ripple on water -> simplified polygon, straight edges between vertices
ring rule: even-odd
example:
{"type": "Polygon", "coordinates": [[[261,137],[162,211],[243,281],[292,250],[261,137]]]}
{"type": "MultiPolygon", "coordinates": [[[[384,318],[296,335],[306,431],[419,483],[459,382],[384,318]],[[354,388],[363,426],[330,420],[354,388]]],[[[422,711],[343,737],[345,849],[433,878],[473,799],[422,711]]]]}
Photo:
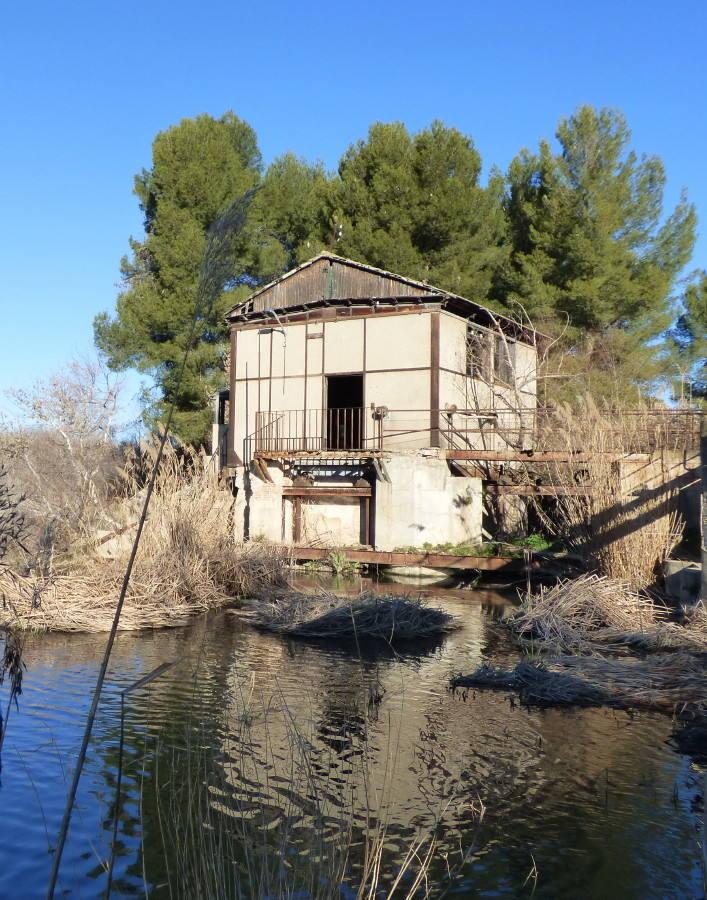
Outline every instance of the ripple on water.
{"type": "MultiPolygon", "coordinates": [[[[464,626],[441,640],[396,653],[367,649],[359,660],[349,647],[290,641],[248,629],[231,613],[209,616],[180,629],[144,634],[121,634],[117,639],[62,869],[62,886],[74,896],[98,896],[104,884],[103,864],[109,851],[118,749],[120,691],[165,661],[176,663],[162,678],[128,696],[126,723],[125,774],[117,873],[121,894],[144,893],[142,846],[149,885],[158,897],[164,895],[160,840],[155,817],[155,778],[166,792],[197,777],[184,763],[186,746],[213,749],[224,781],[213,799],[227,815],[242,817],[267,808],[269,829],[287,823],[302,852],[317,808],[309,792],[314,778],[329,812],[327,831],[333,836],[351,804],[349,794],[366,761],[371,785],[382,789],[391,855],[402,857],[412,834],[442,818],[438,837],[441,854],[475,842],[476,852],[455,892],[460,896],[515,897],[530,892],[526,881],[534,861],[537,869],[536,897],[687,897],[699,895],[694,772],[666,743],[671,724],[663,717],[603,710],[524,710],[502,693],[447,691],[449,675],[473,669],[482,659],[503,660],[511,651],[493,621],[504,601],[498,593],[438,591],[439,600],[464,626]],[[297,728],[312,776],[293,768],[289,733],[297,728]],[[487,809],[480,830],[474,811],[480,800],[487,809]],[[383,698],[370,707],[370,696],[383,698]]],[[[3,757],[2,798],[5,816],[0,873],[1,896],[43,897],[55,837],[104,644],[104,636],[49,636],[28,639],[25,687],[18,712],[13,710],[3,757]]],[[[354,820],[361,827],[367,818],[359,795],[354,820]]]]}

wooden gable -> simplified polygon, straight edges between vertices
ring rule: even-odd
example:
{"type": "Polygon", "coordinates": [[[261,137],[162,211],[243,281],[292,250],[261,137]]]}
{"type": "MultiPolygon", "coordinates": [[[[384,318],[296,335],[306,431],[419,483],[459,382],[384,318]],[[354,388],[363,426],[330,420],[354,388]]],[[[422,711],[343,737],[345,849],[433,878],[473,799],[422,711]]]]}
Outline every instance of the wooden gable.
{"type": "Polygon", "coordinates": [[[257,292],[247,301],[251,312],[261,312],[267,309],[281,309],[324,300],[348,300],[404,297],[439,296],[439,292],[429,286],[332,256],[321,256],[307,263],[257,292]]]}

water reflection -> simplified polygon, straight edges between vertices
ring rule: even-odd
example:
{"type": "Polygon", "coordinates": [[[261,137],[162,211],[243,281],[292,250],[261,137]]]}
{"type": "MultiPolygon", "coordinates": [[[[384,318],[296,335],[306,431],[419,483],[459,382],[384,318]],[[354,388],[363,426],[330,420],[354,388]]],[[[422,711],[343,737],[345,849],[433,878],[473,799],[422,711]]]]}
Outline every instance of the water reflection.
{"type": "MultiPolygon", "coordinates": [[[[113,820],[119,727],[118,696],[124,687],[167,659],[179,662],[167,675],[131,696],[126,723],[126,757],[116,877],[118,893],[169,896],[169,877],[158,806],[206,777],[194,760],[207,757],[218,771],[212,801],[226,815],[243,818],[264,807],[273,833],[286,821],[301,852],[313,853],[311,778],[293,769],[291,742],[293,728],[302,739],[327,808],[331,837],[353,803],[357,827],[364,827],[366,804],[359,778],[365,763],[368,783],[388,821],[391,855],[419,830],[441,820],[435,876],[441,884],[446,876],[445,856],[475,841],[477,851],[464,867],[454,894],[467,897],[676,897],[699,897],[701,878],[695,832],[701,813],[695,803],[698,773],[666,743],[671,723],[661,716],[602,710],[525,710],[503,693],[447,691],[449,675],[474,668],[483,659],[501,663],[514,651],[503,632],[492,625],[509,600],[496,592],[435,590],[431,591],[464,626],[441,640],[397,650],[367,646],[359,657],[351,646],[294,641],[253,631],[230,612],[212,616],[179,630],[119,636],[62,870],[61,885],[74,896],[98,896],[103,888],[113,820]],[[487,807],[482,827],[476,829],[479,800],[487,807]]],[[[14,713],[5,748],[2,793],[6,822],[0,870],[0,896],[42,897],[66,789],[103,646],[102,636],[47,636],[28,640],[28,671],[19,714],[14,713]]]]}

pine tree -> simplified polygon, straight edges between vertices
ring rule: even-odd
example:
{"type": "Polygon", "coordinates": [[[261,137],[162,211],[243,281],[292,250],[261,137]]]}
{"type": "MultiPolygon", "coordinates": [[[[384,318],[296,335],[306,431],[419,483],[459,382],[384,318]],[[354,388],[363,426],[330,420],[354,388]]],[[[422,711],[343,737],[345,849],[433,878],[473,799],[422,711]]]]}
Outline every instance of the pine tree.
{"type": "Polygon", "coordinates": [[[681,299],[681,309],[671,333],[674,352],[668,359],[681,374],[681,380],[686,374],[690,381],[690,392],[693,397],[707,398],[707,271],[698,271],[688,285],[681,299]]]}
{"type": "MultiPolygon", "coordinates": [[[[191,324],[208,229],[228,205],[259,182],[261,161],[254,130],[231,112],[217,120],[205,115],[187,120],[157,135],[153,143],[153,166],[136,177],[134,189],[144,213],[145,239],[130,241],[132,255],[121,262],[123,287],[116,304],[116,315],[100,314],[94,321],[95,341],[113,369],[133,367],[154,377],[161,396],[148,408],[148,419],[162,418],[166,405],[175,399],[177,374],[191,324]]],[[[196,345],[190,354],[187,368],[178,396],[173,428],[186,442],[201,443],[208,432],[211,394],[224,383],[223,360],[225,331],[224,312],[239,293],[247,292],[247,286],[239,286],[237,274],[244,270],[235,241],[233,262],[234,282],[199,324],[196,345]]]]}
{"type": "Polygon", "coordinates": [[[481,159],[471,140],[458,131],[435,121],[430,127],[412,136],[402,123],[373,124],[366,139],[350,147],[343,157],[329,193],[328,231],[325,235],[330,248],[358,260],[423,280],[481,302],[487,301],[494,271],[506,256],[502,179],[495,173],[486,189],[480,185],[481,159]]]}
{"type": "Polygon", "coordinates": [[[669,328],[673,313],[671,300],[677,276],[690,258],[695,238],[696,212],[683,196],[673,213],[663,219],[664,168],[658,157],[639,157],[629,148],[630,133],[621,113],[583,107],[558,127],[559,154],[553,154],[548,142],[541,143],[538,153],[520,152],[508,170],[505,205],[512,248],[508,263],[500,268],[494,290],[496,298],[510,307],[519,301],[538,326],[555,334],[568,322],[563,347],[575,353],[570,368],[578,361],[601,392],[601,369],[608,353],[613,367],[607,383],[629,387],[636,377],[646,384],[661,373],[661,356],[657,339],[669,328]]]}

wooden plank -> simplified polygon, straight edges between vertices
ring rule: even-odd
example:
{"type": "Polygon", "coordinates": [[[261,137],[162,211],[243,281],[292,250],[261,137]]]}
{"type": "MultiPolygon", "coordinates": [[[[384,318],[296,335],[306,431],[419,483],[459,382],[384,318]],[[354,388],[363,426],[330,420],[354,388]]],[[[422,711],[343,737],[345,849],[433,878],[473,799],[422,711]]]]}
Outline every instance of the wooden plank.
{"type": "Polygon", "coordinates": [[[326,559],[333,550],[344,555],[348,561],[378,565],[411,566],[423,566],[431,568],[473,569],[489,571],[508,570],[523,570],[524,562],[523,558],[464,556],[430,552],[410,552],[378,551],[370,549],[350,549],[294,546],[291,550],[292,558],[299,560],[313,560],[326,559]]]}
{"type": "Polygon", "coordinates": [[[371,487],[363,487],[345,486],[339,487],[309,486],[295,485],[283,487],[283,496],[288,497],[314,498],[335,497],[352,497],[357,498],[366,497],[370,497],[372,493],[371,487]]]}

